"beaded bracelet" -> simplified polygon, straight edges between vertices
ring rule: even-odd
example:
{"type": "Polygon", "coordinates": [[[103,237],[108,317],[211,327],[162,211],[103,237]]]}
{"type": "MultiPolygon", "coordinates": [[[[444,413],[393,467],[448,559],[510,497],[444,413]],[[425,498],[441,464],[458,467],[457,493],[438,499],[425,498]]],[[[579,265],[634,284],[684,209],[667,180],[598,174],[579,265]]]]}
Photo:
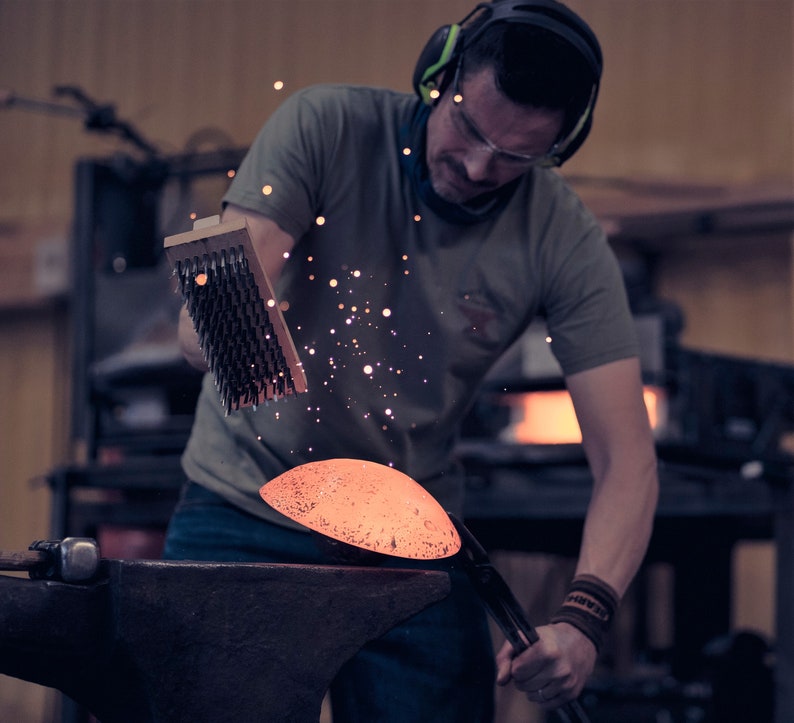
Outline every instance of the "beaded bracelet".
{"type": "Polygon", "coordinates": [[[619,602],[619,597],[613,588],[595,576],[584,574],[574,577],[562,605],[551,619],[551,623],[565,622],[577,628],[592,641],[598,651],[600,651],[604,636],[608,631],[619,602]]]}

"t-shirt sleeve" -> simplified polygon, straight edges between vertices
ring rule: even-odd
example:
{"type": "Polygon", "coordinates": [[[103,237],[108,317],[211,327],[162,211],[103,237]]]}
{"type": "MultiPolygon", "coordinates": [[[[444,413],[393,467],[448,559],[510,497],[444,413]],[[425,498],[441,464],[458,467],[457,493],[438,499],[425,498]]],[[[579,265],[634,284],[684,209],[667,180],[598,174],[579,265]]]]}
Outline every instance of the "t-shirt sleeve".
{"type": "Polygon", "coordinates": [[[285,231],[297,239],[306,232],[317,216],[319,186],[327,161],[328,145],[333,142],[334,130],[329,125],[332,119],[321,118],[323,90],[315,88],[297,92],[288,98],[268,120],[258,134],[238,170],[233,181],[223,199],[223,204],[231,203],[260,213],[272,219],[285,231]]]}
{"type": "Polygon", "coordinates": [[[549,217],[547,245],[556,249],[545,262],[543,315],[548,328],[552,351],[566,375],[575,373],[639,354],[636,330],[629,306],[622,270],[598,222],[572,191],[568,190],[545,207],[549,217]]]}

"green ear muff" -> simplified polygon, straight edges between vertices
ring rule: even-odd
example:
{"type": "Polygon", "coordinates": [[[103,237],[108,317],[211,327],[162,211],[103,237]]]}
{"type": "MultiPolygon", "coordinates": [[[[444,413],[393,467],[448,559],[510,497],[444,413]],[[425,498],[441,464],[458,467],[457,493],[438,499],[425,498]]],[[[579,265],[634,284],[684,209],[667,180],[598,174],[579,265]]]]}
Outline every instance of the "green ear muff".
{"type": "Polygon", "coordinates": [[[437,77],[448,66],[455,56],[461,29],[460,24],[453,24],[439,28],[427,44],[421,54],[415,70],[413,82],[414,88],[424,103],[431,105],[436,99],[431,93],[438,88],[437,77]]]}

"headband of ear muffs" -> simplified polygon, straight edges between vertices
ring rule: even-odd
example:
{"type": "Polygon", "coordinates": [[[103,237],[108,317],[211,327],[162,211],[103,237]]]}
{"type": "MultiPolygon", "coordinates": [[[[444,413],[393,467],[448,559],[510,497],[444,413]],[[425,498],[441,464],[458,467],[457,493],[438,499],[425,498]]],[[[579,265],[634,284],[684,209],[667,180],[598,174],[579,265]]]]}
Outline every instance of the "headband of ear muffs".
{"type": "Polygon", "coordinates": [[[431,37],[420,54],[413,76],[413,88],[425,104],[432,104],[438,96],[438,79],[444,70],[452,65],[472,42],[491,26],[500,22],[524,24],[540,28],[557,35],[576,49],[585,60],[594,78],[593,92],[589,102],[574,127],[574,131],[567,143],[556,155],[551,165],[560,165],[575,153],[589,134],[603,66],[602,54],[597,38],[590,28],[578,15],[556,0],[496,0],[492,2],[481,3],[459,23],[441,27],[431,37]],[[487,17],[471,31],[467,32],[466,25],[471,18],[481,13],[488,13],[487,17]]]}

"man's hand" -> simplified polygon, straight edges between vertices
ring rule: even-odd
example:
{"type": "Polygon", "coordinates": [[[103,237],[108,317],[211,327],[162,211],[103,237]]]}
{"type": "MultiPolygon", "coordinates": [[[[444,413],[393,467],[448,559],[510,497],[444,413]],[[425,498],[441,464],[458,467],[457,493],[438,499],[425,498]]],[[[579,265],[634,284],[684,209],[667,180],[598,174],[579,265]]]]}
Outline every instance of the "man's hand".
{"type": "Polygon", "coordinates": [[[537,627],[539,640],[518,656],[511,645],[506,642],[497,655],[497,683],[503,686],[513,682],[517,689],[526,693],[529,700],[549,711],[577,698],[595,667],[597,652],[593,643],[577,629],[565,622],[537,627]]]}

